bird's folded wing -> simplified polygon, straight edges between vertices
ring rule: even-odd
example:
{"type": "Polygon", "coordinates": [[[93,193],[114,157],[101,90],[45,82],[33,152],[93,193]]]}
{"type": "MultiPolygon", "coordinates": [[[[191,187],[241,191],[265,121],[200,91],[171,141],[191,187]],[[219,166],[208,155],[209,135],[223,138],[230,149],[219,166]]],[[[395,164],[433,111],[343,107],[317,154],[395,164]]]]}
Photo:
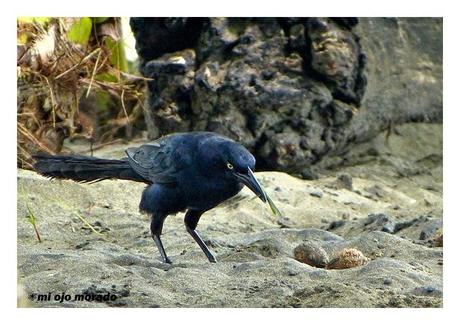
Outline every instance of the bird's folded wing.
{"type": "Polygon", "coordinates": [[[131,148],[127,149],[126,151],[130,165],[136,173],[149,180],[155,183],[175,183],[177,174],[184,166],[181,164],[180,159],[176,159],[174,146],[167,141],[160,141],[160,138],[158,141],[143,145],[139,147],[131,148]]]}

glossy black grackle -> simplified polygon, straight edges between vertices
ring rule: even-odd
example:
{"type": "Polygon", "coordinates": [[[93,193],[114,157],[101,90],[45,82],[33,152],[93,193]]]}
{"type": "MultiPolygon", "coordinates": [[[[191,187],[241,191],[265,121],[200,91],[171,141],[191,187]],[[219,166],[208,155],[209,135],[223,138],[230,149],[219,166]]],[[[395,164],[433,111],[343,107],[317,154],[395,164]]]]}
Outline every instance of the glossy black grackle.
{"type": "Polygon", "coordinates": [[[54,178],[70,179],[82,182],[90,182],[113,178],[137,181],[148,184],[142,195],[139,209],[152,215],[150,228],[152,237],[165,263],[172,263],[165,251],[160,238],[164,220],[168,215],[187,210],[184,221],[187,230],[206,255],[210,262],[216,262],[216,258],[196,231],[197,224],[202,214],[235,195],[246,185],[250,189],[264,202],[272,203],[254,176],[255,158],[246,148],[232,140],[212,132],[190,132],[172,134],[147,144],[126,150],[127,157],[120,160],[103,159],[78,155],[56,156],[41,154],[36,155],[34,167],[40,174],[54,178]]]}

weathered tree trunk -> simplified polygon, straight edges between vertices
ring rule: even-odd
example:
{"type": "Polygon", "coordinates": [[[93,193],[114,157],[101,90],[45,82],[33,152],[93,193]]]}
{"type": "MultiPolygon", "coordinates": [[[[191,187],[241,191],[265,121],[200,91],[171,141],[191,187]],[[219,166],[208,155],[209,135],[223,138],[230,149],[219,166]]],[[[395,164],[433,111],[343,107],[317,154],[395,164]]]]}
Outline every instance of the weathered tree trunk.
{"type": "Polygon", "coordinates": [[[154,80],[149,83],[149,98],[146,116],[150,138],[177,131],[198,130],[216,131],[242,142],[256,155],[258,167],[293,172],[301,172],[327,155],[341,154],[351,143],[366,141],[391,125],[411,121],[442,122],[442,19],[432,18],[278,18],[132,18],[131,23],[137,42],[136,46],[141,59],[141,72],[154,80]]]}

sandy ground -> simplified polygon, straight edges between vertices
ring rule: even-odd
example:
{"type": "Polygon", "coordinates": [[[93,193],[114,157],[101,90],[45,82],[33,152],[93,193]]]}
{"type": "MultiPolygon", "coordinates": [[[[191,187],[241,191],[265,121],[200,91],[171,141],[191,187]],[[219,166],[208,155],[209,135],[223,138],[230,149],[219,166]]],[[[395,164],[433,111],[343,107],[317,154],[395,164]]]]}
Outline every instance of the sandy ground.
{"type": "MultiPolygon", "coordinates": [[[[382,134],[369,143],[357,146],[348,153],[349,164],[340,159],[340,167],[334,167],[334,158],[323,164],[330,168],[318,170],[319,179],[310,181],[275,172],[256,173],[259,179],[285,216],[281,218],[272,215],[269,209],[247,189],[202,217],[198,229],[216,255],[219,263],[211,264],[184,229],[182,213],[168,217],[164,226],[163,243],[174,264],[162,264],[148,232],[149,217],[138,212],[138,204],[144,185],[125,181],[106,181],[90,185],[58,180],[48,180],[30,171],[18,170],[18,280],[22,294],[21,305],[36,307],[103,307],[114,306],[139,307],[441,307],[443,255],[442,240],[442,124],[408,124],[401,126],[389,138],[382,134]],[[344,269],[332,269],[309,265],[294,259],[294,248],[306,243],[312,244],[333,260],[344,248],[356,248],[367,258],[363,265],[344,269]],[[27,220],[28,208],[35,215],[42,242],[38,242],[32,226],[27,220]],[[75,301],[75,294],[94,297],[116,297],[109,301],[75,301]],[[64,292],[70,300],[55,301],[64,292]]],[[[96,156],[121,157],[126,144],[102,148],[95,152],[96,156]]]]}

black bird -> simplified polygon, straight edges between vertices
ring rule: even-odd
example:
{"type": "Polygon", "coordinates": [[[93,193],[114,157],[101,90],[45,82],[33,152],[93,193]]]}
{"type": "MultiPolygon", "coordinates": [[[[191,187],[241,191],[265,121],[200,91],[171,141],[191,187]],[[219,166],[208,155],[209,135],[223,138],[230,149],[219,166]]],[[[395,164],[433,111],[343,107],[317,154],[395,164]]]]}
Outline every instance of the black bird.
{"type": "MultiPolygon", "coordinates": [[[[210,262],[216,262],[216,258],[196,231],[197,224],[202,214],[237,194],[245,185],[255,193],[263,202],[267,202],[267,196],[253,174],[256,162],[254,157],[246,148],[232,140],[211,132],[191,132],[171,134],[147,144],[126,150],[127,157],[120,160],[102,159],[78,155],[56,156],[41,154],[35,156],[34,169],[43,175],[54,178],[69,179],[81,182],[91,182],[114,178],[143,182],[149,185],[143,191],[139,210],[151,214],[151,234],[164,262],[171,263],[165,251],[160,238],[164,221],[168,215],[187,210],[184,221],[187,230],[206,255],[210,262]]],[[[268,198],[271,207],[273,202],[268,198]]]]}

